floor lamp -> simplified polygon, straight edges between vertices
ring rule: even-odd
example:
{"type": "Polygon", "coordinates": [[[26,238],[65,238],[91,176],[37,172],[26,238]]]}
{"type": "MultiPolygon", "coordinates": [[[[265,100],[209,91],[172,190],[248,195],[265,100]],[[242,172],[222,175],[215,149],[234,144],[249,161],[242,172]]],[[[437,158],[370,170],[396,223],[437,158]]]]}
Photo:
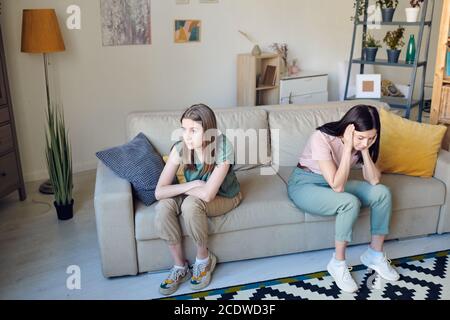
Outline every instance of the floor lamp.
{"type": "MultiPolygon", "coordinates": [[[[65,51],[65,47],[59,26],[58,20],[54,9],[23,9],[22,26],[22,33],[21,52],[30,53],[39,53],[43,54],[45,75],[47,106],[51,106],[48,75],[48,53],[65,51]]],[[[45,194],[53,194],[53,187],[49,179],[40,186],[39,191],[45,194]]]]}

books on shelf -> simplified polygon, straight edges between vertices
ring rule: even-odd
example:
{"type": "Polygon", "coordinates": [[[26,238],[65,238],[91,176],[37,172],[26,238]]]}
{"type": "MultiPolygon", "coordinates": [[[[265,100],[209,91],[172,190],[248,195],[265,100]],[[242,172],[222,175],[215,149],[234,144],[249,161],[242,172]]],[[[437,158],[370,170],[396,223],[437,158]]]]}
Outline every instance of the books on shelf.
{"type": "Polygon", "coordinates": [[[276,75],[277,67],[272,65],[270,65],[266,66],[262,84],[264,86],[275,86],[276,82],[276,75]]]}

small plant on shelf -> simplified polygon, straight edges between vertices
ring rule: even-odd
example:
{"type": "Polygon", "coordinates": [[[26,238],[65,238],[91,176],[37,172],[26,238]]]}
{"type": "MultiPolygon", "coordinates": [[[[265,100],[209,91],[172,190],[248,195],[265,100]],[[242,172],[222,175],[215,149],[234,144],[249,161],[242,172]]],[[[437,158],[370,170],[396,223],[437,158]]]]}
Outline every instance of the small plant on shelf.
{"type": "Polygon", "coordinates": [[[380,43],[380,41],[375,39],[369,32],[367,35],[366,41],[365,39],[364,43],[364,47],[366,48],[373,47],[380,48],[383,46],[380,43]]]}
{"type": "Polygon", "coordinates": [[[368,33],[363,43],[364,46],[365,58],[368,61],[375,61],[378,49],[382,47],[379,40],[377,40],[369,33],[368,33]]]}
{"type": "Polygon", "coordinates": [[[382,21],[385,22],[392,22],[394,14],[399,2],[398,0],[377,0],[376,3],[381,9],[382,13],[382,21]]]}
{"type": "Polygon", "coordinates": [[[403,40],[404,38],[404,34],[405,30],[404,28],[399,26],[396,30],[387,32],[383,40],[384,43],[388,46],[387,51],[388,58],[388,62],[393,63],[397,63],[400,55],[401,49],[404,45],[405,44],[403,40]]]}
{"type": "Polygon", "coordinates": [[[397,0],[378,0],[376,1],[377,5],[379,5],[381,9],[388,8],[393,8],[393,9],[397,8],[399,1],[397,0]]]}
{"type": "Polygon", "coordinates": [[[278,54],[279,54],[282,60],[282,69],[281,73],[285,75],[288,71],[288,45],[285,43],[274,43],[269,47],[278,54]]]}
{"type": "Polygon", "coordinates": [[[410,4],[412,8],[420,8],[421,4],[425,1],[423,0],[410,0],[410,4]]]}

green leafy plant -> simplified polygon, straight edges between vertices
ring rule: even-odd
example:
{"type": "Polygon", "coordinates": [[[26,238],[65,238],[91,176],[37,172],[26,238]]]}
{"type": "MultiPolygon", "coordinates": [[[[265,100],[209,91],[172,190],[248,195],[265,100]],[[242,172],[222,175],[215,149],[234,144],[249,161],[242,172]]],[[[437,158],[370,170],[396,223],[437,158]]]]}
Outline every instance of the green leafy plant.
{"type": "Polygon", "coordinates": [[[71,148],[68,139],[68,132],[66,131],[64,119],[63,110],[57,107],[48,104],[46,113],[47,129],[45,136],[46,140],[46,153],[48,174],[54,190],[55,201],[57,205],[67,205],[71,203],[72,199],[73,180],[72,169],[72,165],[71,148]]]}
{"type": "Polygon", "coordinates": [[[421,7],[421,4],[425,1],[423,0],[410,0],[410,4],[412,8],[421,7]]]}
{"type": "Polygon", "coordinates": [[[355,17],[352,16],[351,19],[351,21],[359,21],[359,18],[365,14],[366,10],[365,0],[354,0],[353,8],[356,10],[357,6],[358,6],[358,10],[355,17]],[[359,4],[359,6],[357,5],[359,4]]]}
{"type": "Polygon", "coordinates": [[[376,3],[381,9],[388,8],[397,8],[399,1],[397,0],[377,0],[376,3]]]}
{"type": "Polygon", "coordinates": [[[375,48],[373,47],[380,48],[382,47],[379,40],[377,40],[369,33],[368,33],[363,43],[364,47],[370,47],[375,48]]]}
{"type": "Polygon", "coordinates": [[[405,29],[402,27],[400,27],[396,30],[387,32],[383,40],[384,43],[386,43],[390,50],[397,50],[404,46],[405,43],[403,42],[404,34],[405,29]]]}

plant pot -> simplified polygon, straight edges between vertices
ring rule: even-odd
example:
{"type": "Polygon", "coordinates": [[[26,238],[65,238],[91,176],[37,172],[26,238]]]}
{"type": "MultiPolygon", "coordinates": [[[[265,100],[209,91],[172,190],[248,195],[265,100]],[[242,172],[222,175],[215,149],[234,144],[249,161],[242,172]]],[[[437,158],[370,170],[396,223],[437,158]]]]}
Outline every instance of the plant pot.
{"type": "Polygon", "coordinates": [[[375,61],[378,49],[377,47],[366,47],[365,49],[364,47],[365,56],[365,60],[367,61],[371,61],[371,62],[375,61]]]}
{"type": "Polygon", "coordinates": [[[391,63],[398,63],[399,58],[401,51],[402,50],[397,50],[387,49],[388,62],[391,63]]]}
{"type": "Polygon", "coordinates": [[[405,8],[406,16],[406,21],[409,22],[417,22],[418,17],[420,9],[421,8],[417,7],[415,8],[405,8]]]}
{"type": "Polygon", "coordinates": [[[381,9],[382,13],[382,21],[385,22],[392,22],[395,11],[395,8],[385,8],[381,9]]]}
{"type": "Polygon", "coordinates": [[[61,220],[68,220],[72,218],[73,216],[73,208],[74,200],[73,198],[70,204],[58,205],[55,200],[54,202],[53,202],[57,212],[58,219],[61,220]]]}

